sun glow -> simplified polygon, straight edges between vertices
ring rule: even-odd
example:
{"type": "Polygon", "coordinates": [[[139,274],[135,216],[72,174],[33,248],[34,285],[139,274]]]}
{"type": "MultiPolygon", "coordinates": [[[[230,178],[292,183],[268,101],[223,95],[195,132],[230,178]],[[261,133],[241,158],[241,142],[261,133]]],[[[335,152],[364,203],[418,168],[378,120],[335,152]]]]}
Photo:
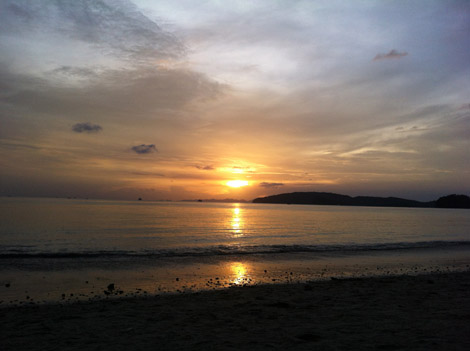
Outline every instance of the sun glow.
{"type": "Polygon", "coordinates": [[[227,186],[236,188],[246,186],[248,185],[248,181],[242,180],[230,180],[232,181],[227,181],[226,184],[227,186]]]}

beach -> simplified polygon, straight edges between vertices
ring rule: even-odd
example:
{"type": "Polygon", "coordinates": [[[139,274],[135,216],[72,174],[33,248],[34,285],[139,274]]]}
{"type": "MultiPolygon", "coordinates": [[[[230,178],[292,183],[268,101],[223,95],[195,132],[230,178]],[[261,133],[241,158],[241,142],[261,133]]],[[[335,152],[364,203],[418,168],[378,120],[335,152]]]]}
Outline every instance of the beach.
{"type": "Polygon", "coordinates": [[[0,202],[0,337],[2,350],[270,350],[470,350],[470,243],[468,239],[469,218],[467,210],[380,208],[336,206],[288,206],[261,204],[167,203],[84,200],[3,198],[0,202]]]}
{"type": "Polygon", "coordinates": [[[2,327],[1,332],[2,350],[146,350],[154,349],[163,350],[240,349],[263,350],[276,349],[313,350],[470,350],[470,271],[463,272],[340,279],[334,278],[328,280],[303,283],[240,286],[220,290],[115,299],[102,299],[98,301],[60,304],[46,304],[3,307],[1,315],[2,327]]]}

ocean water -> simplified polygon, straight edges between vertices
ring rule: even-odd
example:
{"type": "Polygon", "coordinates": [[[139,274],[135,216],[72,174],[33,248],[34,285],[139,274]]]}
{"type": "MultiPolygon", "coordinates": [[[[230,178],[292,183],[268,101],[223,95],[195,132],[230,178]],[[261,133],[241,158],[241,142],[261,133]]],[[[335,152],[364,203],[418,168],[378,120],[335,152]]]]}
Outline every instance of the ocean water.
{"type": "Polygon", "coordinates": [[[370,275],[373,268],[380,273],[438,269],[466,269],[470,259],[470,211],[448,209],[356,207],[182,202],[111,201],[93,200],[23,198],[0,198],[0,298],[8,303],[29,301],[34,291],[36,301],[52,301],[69,297],[98,297],[111,282],[122,287],[121,294],[135,292],[182,291],[245,284],[302,280],[338,275],[370,275]],[[98,295],[85,284],[93,283],[98,295]]]}

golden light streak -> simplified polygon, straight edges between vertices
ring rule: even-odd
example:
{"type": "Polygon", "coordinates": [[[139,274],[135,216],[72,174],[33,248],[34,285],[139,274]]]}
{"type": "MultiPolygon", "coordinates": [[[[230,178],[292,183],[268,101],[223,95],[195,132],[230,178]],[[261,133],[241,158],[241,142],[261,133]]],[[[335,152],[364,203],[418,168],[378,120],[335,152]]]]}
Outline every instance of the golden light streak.
{"type": "Polygon", "coordinates": [[[239,207],[234,207],[233,210],[231,221],[231,225],[232,233],[233,237],[241,237],[243,236],[242,227],[243,222],[241,216],[239,207]]]}

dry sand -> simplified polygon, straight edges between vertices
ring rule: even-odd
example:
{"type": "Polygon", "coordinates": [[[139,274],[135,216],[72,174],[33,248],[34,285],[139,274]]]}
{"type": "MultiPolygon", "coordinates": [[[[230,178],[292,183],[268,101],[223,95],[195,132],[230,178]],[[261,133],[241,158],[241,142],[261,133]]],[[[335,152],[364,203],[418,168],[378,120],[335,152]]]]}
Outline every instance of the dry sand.
{"type": "Polygon", "coordinates": [[[309,350],[470,350],[470,272],[455,273],[356,279],[338,279],[300,284],[279,284],[233,288],[189,294],[166,295],[147,298],[116,299],[60,305],[44,305],[1,308],[1,350],[223,350],[227,349],[266,350],[276,349],[309,350]]]}

